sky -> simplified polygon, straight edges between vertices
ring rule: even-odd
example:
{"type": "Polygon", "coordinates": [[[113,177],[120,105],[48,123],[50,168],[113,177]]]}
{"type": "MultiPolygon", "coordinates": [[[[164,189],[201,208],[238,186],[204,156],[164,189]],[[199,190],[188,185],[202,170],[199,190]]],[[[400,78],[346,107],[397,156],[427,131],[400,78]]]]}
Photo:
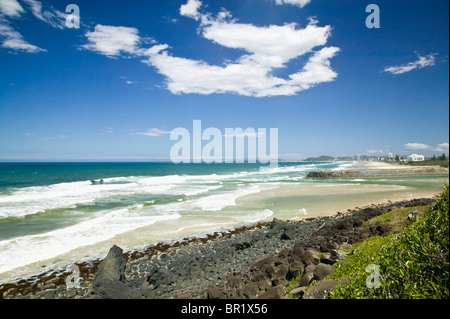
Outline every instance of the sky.
{"type": "Polygon", "coordinates": [[[384,156],[389,152],[400,155],[421,154],[427,156],[449,153],[449,1],[319,0],[121,0],[72,1],[0,0],[0,161],[130,161],[167,160],[176,141],[170,139],[170,132],[176,128],[185,128],[192,132],[194,120],[201,120],[202,129],[216,128],[222,132],[227,128],[277,128],[279,158],[292,160],[321,155],[344,156],[353,154],[384,156]],[[370,3],[379,7],[379,28],[369,28],[365,21],[374,22],[375,11],[365,10],[370,3]],[[65,11],[71,3],[79,8],[79,28],[73,10],[65,11]]]}

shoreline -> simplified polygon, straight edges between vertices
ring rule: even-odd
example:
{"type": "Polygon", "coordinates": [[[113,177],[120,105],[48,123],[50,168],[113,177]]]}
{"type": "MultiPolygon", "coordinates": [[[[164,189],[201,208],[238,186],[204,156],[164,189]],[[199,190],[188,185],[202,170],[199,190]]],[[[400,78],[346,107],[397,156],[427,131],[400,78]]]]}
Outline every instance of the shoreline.
{"type": "MultiPolygon", "coordinates": [[[[185,238],[181,241],[159,243],[155,245],[151,245],[141,250],[128,251],[121,253],[127,264],[125,272],[127,284],[136,290],[140,288],[145,277],[157,265],[160,269],[168,259],[183,256],[192,255],[192,250],[203,257],[209,254],[220,254],[220,249],[232,254],[225,259],[222,257],[217,258],[226,265],[215,264],[219,269],[206,265],[204,270],[188,273],[197,277],[203,272],[213,273],[217,281],[223,281],[231,274],[239,273],[249,267],[251,263],[273,254],[277,255],[282,250],[295,243],[299,239],[304,240],[308,235],[303,234],[319,229],[328,222],[332,222],[374,210],[384,211],[393,207],[402,207],[411,203],[431,202],[433,198],[416,198],[397,202],[389,201],[379,204],[369,204],[342,212],[337,212],[331,216],[306,217],[300,220],[291,220],[283,221],[275,218],[270,222],[257,223],[251,226],[245,226],[223,232],[216,232],[200,237],[185,238]],[[246,259],[242,263],[243,256],[236,256],[237,253],[255,248],[257,244],[251,241],[269,241],[269,247],[260,247],[257,253],[247,254],[246,259]],[[279,240],[285,236],[287,224],[295,225],[301,230],[296,230],[298,238],[286,238],[279,240]],[[282,224],[281,232],[273,233],[274,224],[282,224]],[[144,264],[151,269],[143,272],[139,270],[144,264]],[[232,266],[223,271],[230,263],[232,266]]],[[[93,283],[101,265],[109,257],[107,256],[87,262],[74,262],[79,267],[82,284],[80,289],[66,290],[66,279],[72,272],[55,270],[8,283],[0,284],[0,298],[49,298],[48,294],[52,295],[50,299],[54,298],[57,292],[61,293],[61,298],[97,298],[93,292],[93,283]]],[[[199,278],[191,278],[186,283],[181,275],[178,280],[168,286],[168,291],[155,289],[156,294],[149,294],[146,298],[161,298],[165,299],[178,298],[202,298],[207,296],[199,296],[203,290],[196,288],[198,283],[203,288],[216,285],[210,276],[205,282],[200,281],[194,284],[188,282],[195,281],[199,278]],[[181,288],[180,292],[175,291],[181,288]]],[[[196,262],[203,262],[197,256],[193,256],[196,262]]]]}
{"type": "Polygon", "coordinates": [[[328,171],[312,171],[304,178],[309,179],[336,179],[340,178],[344,179],[353,178],[366,178],[389,177],[421,176],[448,176],[450,169],[437,166],[404,166],[394,163],[359,161],[361,162],[356,162],[352,165],[343,169],[328,171]]]}
{"type": "MultiPolygon", "coordinates": [[[[278,215],[273,217],[278,219],[294,221],[307,221],[319,218],[326,218],[348,213],[359,209],[363,209],[375,205],[386,205],[395,202],[426,198],[432,198],[437,193],[424,193],[416,194],[413,198],[409,195],[390,197],[384,199],[375,193],[376,200],[367,198],[369,194],[356,195],[361,198],[356,201],[350,201],[350,206],[347,200],[342,201],[346,203],[324,203],[323,207],[316,208],[317,212],[311,211],[287,218],[278,215]]],[[[153,250],[161,252],[172,246],[185,245],[191,242],[201,242],[239,232],[261,227],[270,223],[271,218],[252,223],[248,223],[200,232],[182,237],[171,239],[165,239],[158,241],[153,241],[149,244],[144,244],[137,248],[124,248],[126,256],[131,255],[135,258],[144,255],[153,250]]],[[[71,257],[70,253],[66,253],[68,261],[74,261],[66,263],[60,263],[54,267],[48,267],[40,272],[34,272],[27,275],[20,275],[16,277],[17,279],[10,280],[0,283],[0,287],[17,283],[31,285],[38,283],[41,278],[52,278],[61,276],[63,274],[67,275],[66,267],[72,264],[77,264],[85,272],[89,275],[93,274],[93,269],[95,270],[107,252],[107,249],[104,253],[94,252],[91,257],[83,258],[71,257]]],[[[277,189],[265,190],[257,194],[252,194],[243,196],[238,200],[254,200],[251,196],[257,196],[268,197],[267,192],[275,192],[278,197],[289,196],[283,186],[277,189]]],[[[304,192],[304,190],[296,186],[287,186],[295,191],[304,192]]],[[[113,244],[121,245],[113,240],[108,240],[110,248],[113,244]]],[[[344,187],[343,193],[338,195],[339,197],[348,192],[344,187]]],[[[318,187],[314,190],[322,193],[322,188],[318,187]]],[[[336,188],[343,189],[342,185],[336,185],[336,188]]],[[[49,265],[45,259],[42,263],[49,265]]],[[[331,187],[326,187],[328,192],[331,187]]]]}
{"type": "MultiPolygon", "coordinates": [[[[271,221],[264,221],[243,226],[242,225],[233,226],[225,230],[211,231],[185,237],[181,240],[166,240],[142,246],[142,249],[131,249],[122,254],[129,263],[144,258],[152,258],[181,247],[199,244],[203,244],[223,238],[231,238],[236,235],[255,231],[270,227],[271,221]]],[[[319,214],[312,214],[308,210],[308,215],[285,218],[280,218],[295,222],[304,223],[313,222],[319,219],[335,218],[347,215],[359,210],[389,205],[395,202],[414,200],[433,197],[436,192],[428,192],[417,194],[413,197],[407,194],[386,200],[377,193],[377,200],[362,192],[357,205],[350,204],[345,200],[345,207],[334,202],[325,203],[323,208],[318,209],[319,214]]],[[[10,289],[32,293],[36,292],[43,288],[64,286],[66,277],[71,273],[61,267],[48,270],[37,274],[20,276],[17,280],[13,280],[0,284],[0,295],[10,289]]],[[[239,198],[238,202],[254,198],[256,196],[266,199],[272,191],[272,197],[287,198],[284,196],[292,196],[305,191],[301,186],[287,184],[274,189],[264,190],[256,194],[245,195],[239,198]],[[289,195],[285,188],[291,188],[292,192],[289,195]]],[[[92,259],[73,261],[79,267],[82,276],[86,282],[92,282],[100,264],[105,259],[101,257],[92,257],[92,259]]],[[[330,185],[316,185],[308,191],[321,195],[330,193],[330,186],[325,193],[321,187],[330,185]]],[[[348,194],[347,188],[342,184],[335,187],[337,191],[332,194],[339,197],[343,194],[348,194]]],[[[347,167],[345,171],[353,171],[359,167],[354,165],[347,167]]],[[[370,170],[379,171],[379,163],[375,163],[370,170]]],[[[389,193],[391,188],[387,187],[382,191],[389,193]]],[[[386,163],[381,166],[391,165],[386,163]]],[[[373,188],[375,185],[367,185],[373,188]]]]}

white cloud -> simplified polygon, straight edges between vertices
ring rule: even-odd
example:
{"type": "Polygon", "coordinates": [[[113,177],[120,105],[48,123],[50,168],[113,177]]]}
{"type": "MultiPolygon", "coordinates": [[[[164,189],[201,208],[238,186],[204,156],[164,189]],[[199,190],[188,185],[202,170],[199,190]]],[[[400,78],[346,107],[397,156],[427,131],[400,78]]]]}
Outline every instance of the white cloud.
{"type": "Polygon", "coordinates": [[[193,18],[197,21],[201,16],[198,10],[199,10],[202,5],[201,1],[197,0],[188,0],[188,2],[180,7],[180,15],[188,17],[193,18]]]}
{"type": "Polygon", "coordinates": [[[250,24],[237,23],[228,11],[221,11],[215,19],[209,14],[201,14],[200,34],[213,42],[226,47],[247,52],[235,61],[228,62],[223,66],[211,65],[203,61],[171,56],[166,50],[168,45],[156,46],[147,51],[148,58],[145,62],[154,67],[168,79],[167,86],[170,91],[175,94],[186,93],[209,94],[216,93],[234,93],[239,95],[261,97],[281,95],[292,95],[321,83],[332,81],[337,77],[337,73],[331,69],[330,60],[340,50],[335,47],[325,47],[318,51],[313,51],[316,47],[325,45],[331,33],[331,26],[318,27],[316,20],[311,19],[309,24],[304,28],[299,28],[296,24],[274,25],[260,27],[250,24]],[[290,75],[288,79],[275,77],[271,73],[277,68],[285,68],[287,63],[305,54],[311,54],[307,64],[298,72],[290,75]]]}
{"type": "Polygon", "coordinates": [[[171,133],[171,131],[166,131],[155,128],[153,128],[143,132],[134,132],[130,134],[133,135],[140,135],[152,137],[156,137],[171,133]]]}
{"type": "Polygon", "coordinates": [[[426,150],[431,148],[431,146],[421,143],[408,143],[403,146],[407,149],[416,150],[426,150]]]}
{"type": "Polygon", "coordinates": [[[332,70],[330,64],[330,60],[339,50],[339,48],[333,47],[325,47],[319,51],[309,59],[303,70],[297,73],[290,76],[293,84],[297,86],[302,90],[308,89],[316,84],[333,81],[337,77],[337,73],[332,70]]]}
{"type": "Polygon", "coordinates": [[[21,5],[16,1],[18,0],[0,0],[0,12],[4,15],[10,17],[20,17],[22,13],[26,12],[25,11],[21,5]]]}
{"type": "Polygon", "coordinates": [[[97,134],[100,135],[109,135],[114,133],[114,128],[112,127],[108,127],[110,128],[106,128],[104,132],[97,134]]]}
{"type": "Polygon", "coordinates": [[[32,13],[38,18],[42,20],[44,20],[43,16],[42,15],[42,4],[40,1],[34,0],[23,0],[27,5],[31,7],[32,13]]]}
{"type": "Polygon", "coordinates": [[[288,4],[298,6],[301,8],[310,3],[312,1],[310,0],[275,0],[275,3],[278,5],[288,4]]]}
{"type": "Polygon", "coordinates": [[[22,35],[12,27],[8,21],[0,16],[0,40],[2,40],[0,47],[17,51],[21,51],[31,53],[36,53],[46,51],[45,49],[40,48],[25,41],[22,35]]]}
{"type": "Polygon", "coordinates": [[[89,43],[81,47],[111,57],[116,57],[124,53],[133,54],[137,53],[137,46],[141,41],[137,28],[109,26],[97,24],[95,27],[94,31],[90,31],[86,33],[89,43]]]}
{"type": "MultiPolygon", "coordinates": [[[[24,8],[15,0],[0,0],[0,40],[2,40],[0,46],[4,48],[16,51],[20,51],[32,53],[48,51],[25,41],[23,35],[13,28],[10,21],[6,18],[19,18],[21,14],[26,12],[24,8]]],[[[42,2],[35,0],[23,0],[29,7],[35,17],[47,23],[53,27],[61,29],[65,27],[65,20],[66,14],[52,8],[51,11],[42,11],[42,2]]]]}
{"type": "Polygon", "coordinates": [[[199,0],[190,0],[180,7],[180,14],[199,20],[198,34],[221,46],[244,51],[243,55],[234,61],[226,61],[221,65],[212,65],[204,61],[173,56],[168,52],[170,48],[168,44],[159,44],[146,48],[139,47],[143,42],[135,28],[119,27],[97,25],[94,31],[85,33],[89,43],[82,47],[110,57],[117,57],[123,53],[127,53],[142,58],[144,63],[155,68],[161,74],[167,78],[166,85],[173,94],[192,93],[200,94],[231,93],[247,96],[264,97],[282,95],[294,95],[319,84],[335,80],[337,74],[331,67],[330,59],[335,56],[339,48],[325,46],[331,34],[331,26],[320,27],[317,20],[310,18],[307,27],[301,28],[295,23],[280,25],[258,26],[236,22],[228,11],[223,10],[214,17],[210,13],[203,14],[198,11],[202,4],[199,0]],[[286,64],[304,55],[308,55],[307,63],[301,69],[285,78],[276,77],[272,73],[278,68],[286,68],[286,64]]]}
{"type": "Polygon", "coordinates": [[[32,12],[35,17],[51,25],[52,27],[62,29],[65,27],[66,17],[66,13],[57,10],[47,11],[42,11],[42,2],[35,0],[22,0],[30,7],[32,12]]]}
{"type": "Polygon", "coordinates": [[[330,26],[318,27],[313,23],[302,29],[297,27],[296,23],[286,24],[282,26],[272,25],[268,27],[260,27],[249,24],[241,24],[234,21],[229,22],[218,20],[206,24],[203,31],[203,36],[207,39],[211,40],[223,46],[235,49],[243,49],[251,54],[240,57],[241,62],[255,62],[262,66],[274,68],[283,67],[285,63],[292,59],[312,51],[313,47],[325,45],[330,34],[330,26]]]}
{"type": "Polygon", "coordinates": [[[435,150],[440,152],[444,152],[448,153],[449,151],[449,143],[441,143],[443,144],[438,144],[438,146],[435,150]]]}
{"type": "Polygon", "coordinates": [[[393,74],[401,74],[409,72],[415,69],[422,68],[435,65],[435,55],[437,54],[428,54],[427,56],[423,57],[419,55],[418,56],[418,60],[400,66],[396,66],[386,67],[383,72],[389,72],[393,74]]]}
{"type": "Polygon", "coordinates": [[[136,84],[140,82],[129,80],[129,78],[125,76],[119,76],[119,78],[125,80],[125,83],[130,85],[132,84],[136,84]]]}
{"type": "Polygon", "coordinates": [[[449,143],[443,143],[439,144],[436,146],[431,146],[426,144],[420,143],[408,143],[403,146],[407,149],[414,150],[434,151],[437,152],[449,152],[449,143]]]}

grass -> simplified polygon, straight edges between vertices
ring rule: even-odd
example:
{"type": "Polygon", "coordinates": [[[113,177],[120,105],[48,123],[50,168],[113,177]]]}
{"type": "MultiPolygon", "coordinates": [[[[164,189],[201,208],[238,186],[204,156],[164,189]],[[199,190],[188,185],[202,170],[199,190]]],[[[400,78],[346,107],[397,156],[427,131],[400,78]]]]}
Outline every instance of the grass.
{"type": "MultiPolygon", "coordinates": [[[[350,279],[350,283],[336,288],[329,298],[342,299],[369,298],[384,299],[390,298],[399,299],[421,298],[428,299],[449,299],[449,222],[448,218],[449,202],[449,187],[445,186],[443,192],[437,196],[437,202],[428,209],[423,209],[415,221],[406,226],[401,234],[382,237],[373,237],[355,246],[359,251],[336,265],[337,271],[326,279],[336,279],[341,280],[346,277],[350,279]],[[366,288],[366,280],[369,275],[365,270],[369,264],[378,265],[380,272],[380,288],[366,288]]],[[[379,216],[381,220],[393,220],[393,214],[384,216],[379,216]]],[[[404,211],[399,215],[404,215],[408,211],[404,211]]]]}
{"type": "Polygon", "coordinates": [[[370,298],[375,290],[366,287],[366,278],[370,275],[365,270],[368,265],[373,264],[377,264],[379,261],[381,251],[386,245],[395,239],[396,235],[384,236],[386,237],[375,236],[353,246],[354,254],[348,256],[346,259],[335,264],[336,272],[328,276],[326,279],[335,279],[341,281],[345,278],[350,279],[350,283],[339,287],[332,293],[331,298],[341,299],[370,298]]]}
{"type": "MultiPolygon", "coordinates": [[[[360,243],[354,244],[351,249],[342,251],[352,253],[345,259],[333,265],[337,271],[324,279],[334,279],[341,282],[344,278],[350,280],[348,284],[338,286],[328,298],[335,299],[440,299],[449,299],[449,222],[448,218],[449,202],[449,186],[444,186],[443,192],[436,196],[437,200],[433,206],[420,206],[396,209],[365,222],[364,227],[370,227],[382,223],[388,224],[391,228],[393,235],[381,237],[377,236],[372,237],[360,243]],[[368,288],[366,282],[371,273],[366,271],[366,267],[371,264],[379,266],[379,288],[368,288]],[[411,220],[407,215],[412,212],[417,212],[417,217],[411,220]]],[[[288,292],[295,288],[301,276],[289,281],[288,292]]],[[[314,282],[304,288],[307,290],[318,282],[314,282]]],[[[296,299],[296,296],[288,295],[292,299],[296,299]]],[[[373,281],[369,277],[369,282],[373,281]]]]}
{"type": "Polygon", "coordinates": [[[423,213],[430,206],[419,206],[415,207],[411,207],[395,209],[388,213],[381,215],[369,220],[364,222],[365,227],[375,226],[379,223],[385,223],[390,226],[393,233],[399,233],[403,231],[405,226],[410,223],[408,216],[408,214],[412,212],[423,213]]]}
{"type": "Polygon", "coordinates": [[[290,294],[289,294],[292,290],[296,288],[297,286],[298,281],[301,279],[302,275],[300,275],[288,281],[288,286],[286,287],[286,291],[288,294],[289,299],[297,299],[299,298],[294,296],[290,294]]]}
{"type": "Polygon", "coordinates": [[[446,168],[449,168],[449,160],[424,160],[426,161],[416,162],[401,163],[402,165],[417,166],[438,166],[446,168]]]}

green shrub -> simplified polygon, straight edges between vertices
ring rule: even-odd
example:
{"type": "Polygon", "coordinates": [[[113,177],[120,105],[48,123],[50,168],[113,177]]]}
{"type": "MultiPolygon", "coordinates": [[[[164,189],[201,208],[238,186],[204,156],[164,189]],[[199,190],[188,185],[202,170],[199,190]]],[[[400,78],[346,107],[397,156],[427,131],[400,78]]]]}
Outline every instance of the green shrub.
{"type": "Polygon", "coordinates": [[[338,265],[338,271],[329,278],[351,278],[350,283],[344,286],[340,286],[332,293],[331,298],[429,298],[437,299],[449,298],[449,222],[448,218],[449,204],[449,189],[446,185],[443,192],[437,196],[437,201],[434,205],[418,216],[416,221],[405,227],[404,232],[399,235],[381,238],[377,237],[371,238],[360,245],[361,251],[351,256],[338,265]],[[370,264],[375,264],[379,266],[380,272],[380,288],[367,288],[365,282],[368,275],[365,271],[365,267],[370,264]]]}

